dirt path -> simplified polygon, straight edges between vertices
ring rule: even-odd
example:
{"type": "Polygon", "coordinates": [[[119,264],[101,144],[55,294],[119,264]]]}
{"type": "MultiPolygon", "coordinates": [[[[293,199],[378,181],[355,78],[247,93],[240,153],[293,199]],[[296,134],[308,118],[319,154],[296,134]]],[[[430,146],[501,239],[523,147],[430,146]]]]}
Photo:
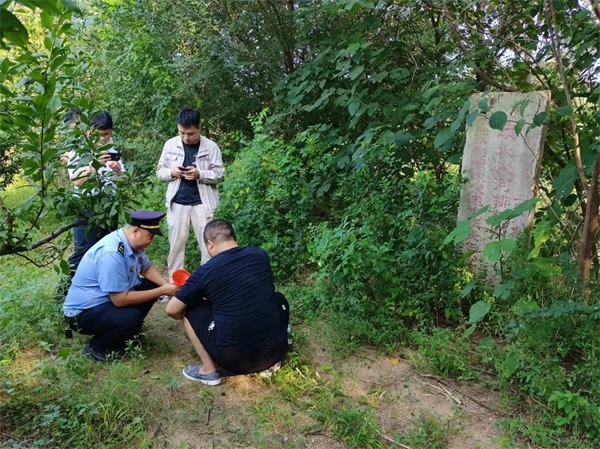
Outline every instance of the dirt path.
{"type": "Polygon", "coordinates": [[[180,374],[184,365],[198,361],[179,324],[164,315],[164,304],[153,308],[146,327],[149,348],[145,351],[144,391],[148,409],[153,419],[153,429],[147,437],[153,448],[311,448],[315,449],[357,447],[369,447],[358,440],[371,416],[376,424],[376,443],[389,447],[418,449],[429,447],[453,449],[498,448],[503,435],[493,423],[500,417],[495,411],[498,397],[473,383],[469,384],[418,374],[408,361],[382,355],[370,348],[340,361],[329,351],[324,337],[309,328],[294,328],[296,359],[305,360],[305,368],[283,369],[270,380],[255,376],[227,377],[221,385],[210,388],[186,379],[180,374]],[[439,446],[425,444],[428,426],[443,432],[444,438],[438,436],[439,446]],[[401,442],[411,432],[418,442],[419,431],[425,436],[421,443],[410,446],[401,442]]]}

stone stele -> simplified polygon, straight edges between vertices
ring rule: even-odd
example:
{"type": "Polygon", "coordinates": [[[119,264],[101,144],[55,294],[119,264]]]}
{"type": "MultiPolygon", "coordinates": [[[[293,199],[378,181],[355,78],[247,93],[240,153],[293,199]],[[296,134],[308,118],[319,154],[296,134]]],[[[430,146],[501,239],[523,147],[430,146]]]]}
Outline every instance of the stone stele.
{"type": "MultiPolygon", "coordinates": [[[[480,113],[471,126],[467,128],[465,146],[462,165],[462,176],[465,181],[461,189],[458,217],[459,223],[467,219],[469,215],[487,205],[491,206],[489,211],[471,221],[472,231],[463,244],[464,252],[475,251],[470,260],[471,268],[476,272],[486,271],[488,277],[496,278],[494,265],[482,257],[483,246],[493,240],[498,240],[498,230],[502,239],[515,237],[530,224],[534,213],[525,213],[511,221],[500,230],[493,228],[484,221],[491,215],[515,207],[534,196],[542,158],[545,135],[545,126],[532,126],[536,115],[547,110],[551,95],[546,91],[525,93],[490,93],[486,95],[489,110],[485,114],[480,113]],[[488,119],[495,111],[504,111],[508,117],[507,123],[501,131],[491,128],[488,119]]],[[[478,108],[484,97],[480,94],[470,97],[473,109],[478,108]]]]}

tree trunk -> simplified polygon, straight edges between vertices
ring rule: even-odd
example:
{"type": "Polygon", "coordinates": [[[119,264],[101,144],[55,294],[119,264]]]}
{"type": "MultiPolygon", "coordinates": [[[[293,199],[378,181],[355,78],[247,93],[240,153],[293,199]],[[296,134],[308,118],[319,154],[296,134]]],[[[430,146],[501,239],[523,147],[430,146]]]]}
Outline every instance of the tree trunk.
{"type": "Polygon", "coordinates": [[[594,253],[595,243],[595,236],[598,229],[600,200],[598,178],[600,175],[600,154],[598,154],[595,162],[591,181],[587,196],[587,206],[584,221],[578,263],[579,273],[585,285],[584,290],[586,303],[588,298],[588,289],[587,285],[590,278],[591,264],[594,253]]]}

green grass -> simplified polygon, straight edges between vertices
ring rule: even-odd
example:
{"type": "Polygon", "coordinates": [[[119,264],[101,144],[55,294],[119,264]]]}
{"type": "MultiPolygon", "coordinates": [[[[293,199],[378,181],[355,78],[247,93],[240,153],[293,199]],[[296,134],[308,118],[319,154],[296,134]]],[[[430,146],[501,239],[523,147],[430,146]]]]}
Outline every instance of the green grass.
{"type": "MultiPolygon", "coordinates": [[[[72,340],[64,340],[61,304],[54,301],[54,292],[59,276],[52,266],[36,267],[18,256],[0,256],[0,425],[1,446],[13,449],[40,447],[75,448],[113,448],[154,447],[153,430],[173,412],[184,429],[196,429],[205,423],[219,390],[189,384],[172,365],[195,358],[191,346],[182,347],[174,335],[182,332],[178,324],[165,318],[151,324],[143,350],[131,346],[126,357],[104,365],[94,364],[80,355],[85,338],[76,334],[72,340]]],[[[366,343],[376,344],[371,335],[385,331],[350,315],[323,310],[320,306],[324,293],[309,285],[293,284],[281,288],[291,302],[293,339],[298,350],[290,352],[283,367],[268,379],[254,378],[267,392],[263,397],[251,398],[239,412],[246,414],[241,425],[230,430],[233,419],[224,401],[221,410],[213,410],[213,421],[229,444],[245,447],[270,448],[275,447],[296,448],[308,445],[307,435],[317,434],[333,440],[347,448],[373,448],[394,447],[393,441],[415,448],[445,449],[456,431],[450,422],[431,415],[420,415],[403,434],[384,437],[377,414],[387,403],[399,400],[394,391],[374,387],[358,399],[344,392],[344,374],[337,369],[339,361],[366,343]],[[325,346],[329,358],[316,369],[312,361],[325,346]]],[[[478,375],[471,363],[471,350],[467,340],[446,329],[411,333],[398,323],[391,339],[398,345],[412,339],[421,352],[414,360],[417,367],[441,375],[471,380],[478,375]]],[[[522,418],[506,425],[512,435],[556,444],[558,437],[554,429],[532,424],[533,419],[522,418]]],[[[147,253],[160,270],[166,267],[167,237],[156,238],[147,253]]],[[[28,187],[17,186],[2,195],[9,204],[17,204],[31,192],[28,187]]],[[[186,266],[193,270],[201,258],[192,232],[189,240],[186,266]]],[[[43,236],[63,222],[50,213],[38,233],[43,236]]],[[[160,210],[158,196],[146,191],[148,201],[140,206],[160,210]]],[[[587,447],[582,436],[581,445],[565,441],[563,447],[587,447]]],[[[228,395],[237,393],[227,387],[220,391],[228,395]]],[[[182,442],[175,447],[191,447],[182,442]]]]}
{"type": "MultiPolygon", "coordinates": [[[[81,356],[81,338],[76,336],[73,340],[64,340],[62,305],[53,299],[59,277],[52,265],[37,267],[17,255],[0,256],[0,373],[0,440],[6,448],[34,447],[85,448],[94,447],[121,448],[142,437],[145,432],[144,425],[145,409],[137,376],[131,374],[140,370],[139,358],[132,351],[126,362],[117,361],[106,365],[97,365],[81,356]]],[[[31,188],[16,184],[3,193],[3,198],[10,207],[17,205],[31,193],[31,188]]],[[[41,228],[35,234],[36,238],[44,235],[63,224],[50,212],[42,222],[41,228]]]]}
{"type": "Polygon", "coordinates": [[[12,281],[0,284],[0,327],[4,330],[0,335],[0,404],[0,439],[8,442],[6,447],[19,447],[20,443],[28,447],[108,447],[120,448],[144,434],[143,422],[145,411],[134,372],[140,368],[134,353],[127,361],[100,366],[80,356],[81,344],[77,337],[70,341],[64,340],[63,334],[61,305],[53,299],[56,276],[51,268],[34,269],[17,257],[2,257],[0,268],[3,277],[12,281]]]}
{"type": "MultiPolygon", "coordinates": [[[[290,402],[296,410],[305,412],[316,421],[318,430],[334,436],[345,444],[349,448],[385,448],[375,414],[375,409],[366,404],[356,403],[343,393],[341,374],[332,369],[326,379],[319,376],[307,360],[302,357],[298,352],[293,351],[288,354],[286,362],[279,371],[274,373],[272,379],[267,381],[277,385],[282,396],[290,402]]],[[[272,406],[262,404],[257,410],[262,422],[271,427],[284,428],[291,425],[294,412],[290,410],[278,416],[272,406]]]]}
{"type": "Polygon", "coordinates": [[[456,432],[448,421],[441,422],[433,416],[428,414],[421,414],[416,421],[413,427],[403,435],[398,436],[398,440],[411,447],[423,449],[447,449],[451,436],[456,432]]]}

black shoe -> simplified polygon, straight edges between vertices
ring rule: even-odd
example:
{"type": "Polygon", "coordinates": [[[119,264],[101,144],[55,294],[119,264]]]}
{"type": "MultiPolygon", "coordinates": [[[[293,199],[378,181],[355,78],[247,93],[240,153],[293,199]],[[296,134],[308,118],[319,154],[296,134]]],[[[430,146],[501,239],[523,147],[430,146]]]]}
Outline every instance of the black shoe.
{"type": "Polygon", "coordinates": [[[103,363],[107,361],[107,357],[106,353],[95,350],[92,346],[88,344],[84,348],[82,352],[83,355],[93,361],[103,363]]]}

